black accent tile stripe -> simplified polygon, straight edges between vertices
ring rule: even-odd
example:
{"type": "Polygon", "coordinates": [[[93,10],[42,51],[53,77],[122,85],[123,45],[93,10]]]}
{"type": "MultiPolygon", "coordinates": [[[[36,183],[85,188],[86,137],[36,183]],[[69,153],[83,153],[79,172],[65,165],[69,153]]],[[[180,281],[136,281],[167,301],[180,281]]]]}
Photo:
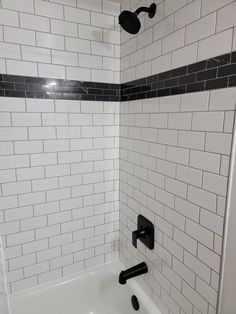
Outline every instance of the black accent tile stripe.
{"type": "Polygon", "coordinates": [[[151,76],[137,80],[122,84],[121,85],[121,101],[125,101],[139,99],[168,96],[187,93],[210,90],[215,89],[236,86],[236,51],[233,52],[192,64],[175,69],[151,76]]]}
{"type": "Polygon", "coordinates": [[[0,74],[0,96],[11,97],[31,98],[52,99],[82,100],[87,100],[94,101],[98,100],[105,101],[120,101],[120,84],[113,84],[94,82],[73,81],[69,80],[56,79],[21,76],[10,75],[0,74]]]}
{"type": "Polygon", "coordinates": [[[11,97],[31,98],[54,99],[80,100],[99,101],[125,101],[132,100],[167,96],[216,89],[236,86],[236,51],[233,52],[185,66],[161,73],[122,84],[114,84],[94,82],[77,81],[57,79],[32,77],[0,74],[0,96],[11,97]]]}

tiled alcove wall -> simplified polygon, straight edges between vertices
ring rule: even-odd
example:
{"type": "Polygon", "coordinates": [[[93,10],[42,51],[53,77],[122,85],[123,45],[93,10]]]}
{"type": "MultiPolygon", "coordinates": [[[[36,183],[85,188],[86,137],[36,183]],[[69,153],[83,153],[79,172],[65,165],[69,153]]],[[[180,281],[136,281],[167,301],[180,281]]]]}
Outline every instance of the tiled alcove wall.
{"type": "Polygon", "coordinates": [[[121,81],[126,82],[163,72],[172,69],[227,53],[232,50],[236,50],[236,31],[235,24],[236,2],[232,0],[170,0],[157,0],[153,1],[145,0],[141,1],[137,0],[124,0],[122,3],[122,9],[134,10],[141,5],[145,5],[149,6],[151,2],[157,3],[157,14],[153,19],[149,19],[147,14],[140,15],[142,27],[140,32],[137,36],[130,35],[122,30],[121,34],[121,81]]]}
{"type": "MultiPolygon", "coordinates": [[[[0,97],[0,233],[4,234],[7,274],[10,292],[15,292],[104,262],[117,257],[118,243],[118,203],[119,103],[112,102],[50,100],[0,97]]],[[[63,1],[19,0],[2,0],[0,4],[0,73],[25,76],[57,78],[75,80],[106,82],[119,82],[119,54],[120,32],[115,23],[120,6],[109,1],[69,0],[63,1]]]]}
{"type": "MultiPolygon", "coordinates": [[[[121,102],[120,151],[120,220],[121,260],[128,266],[144,260],[148,263],[151,272],[139,281],[163,313],[183,314],[216,313],[222,242],[229,160],[236,99],[236,91],[234,87],[223,90],[217,90],[126,102],[121,102]],[[155,249],[152,253],[139,243],[138,250],[132,247],[131,232],[136,229],[137,216],[140,212],[151,219],[156,227],[155,249]]],[[[206,0],[177,0],[156,1],[158,14],[151,21],[146,14],[141,16],[142,28],[139,35],[133,36],[121,31],[121,81],[125,83],[230,52],[236,49],[235,15],[236,9],[236,2],[231,0],[214,1],[206,0]]],[[[150,5],[150,1],[131,0],[122,2],[122,8],[134,9],[142,5],[150,5]]]]}
{"type": "Polygon", "coordinates": [[[119,83],[120,61],[120,31],[117,26],[116,19],[120,9],[120,5],[106,0],[70,0],[66,1],[54,0],[50,1],[40,0],[4,0],[0,2],[0,73],[46,77],[51,77],[75,80],[94,81],[114,83],[119,83]]]}
{"type": "Polygon", "coordinates": [[[233,125],[234,121],[236,97],[236,88],[173,96],[121,103],[120,152],[120,222],[121,260],[128,266],[145,260],[149,266],[149,274],[139,281],[163,313],[216,313],[222,244],[224,218],[233,125]],[[150,251],[139,242],[138,250],[133,247],[131,233],[136,227],[138,214],[142,214],[154,223],[156,232],[154,251],[150,251]]]}

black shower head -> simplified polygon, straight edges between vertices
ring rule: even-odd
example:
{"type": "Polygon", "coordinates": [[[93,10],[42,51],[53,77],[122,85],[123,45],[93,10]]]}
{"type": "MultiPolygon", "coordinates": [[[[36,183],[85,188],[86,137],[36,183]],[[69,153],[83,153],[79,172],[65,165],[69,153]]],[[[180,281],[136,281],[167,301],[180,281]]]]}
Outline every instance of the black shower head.
{"type": "Polygon", "coordinates": [[[154,3],[149,7],[142,7],[138,8],[135,12],[127,11],[126,10],[121,12],[119,16],[119,23],[123,29],[127,32],[131,34],[137,34],[139,31],[141,27],[141,25],[140,21],[138,17],[138,14],[142,12],[147,12],[149,17],[152,18],[155,16],[156,10],[156,4],[154,3]]]}
{"type": "Polygon", "coordinates": [[[122,11],[120,15],[119,16],[119,23],[123,29],[127,32],[131,34],[137,34],[139,31],[141,27],[141,24],[137,14],[129,11],[122,11]]]}

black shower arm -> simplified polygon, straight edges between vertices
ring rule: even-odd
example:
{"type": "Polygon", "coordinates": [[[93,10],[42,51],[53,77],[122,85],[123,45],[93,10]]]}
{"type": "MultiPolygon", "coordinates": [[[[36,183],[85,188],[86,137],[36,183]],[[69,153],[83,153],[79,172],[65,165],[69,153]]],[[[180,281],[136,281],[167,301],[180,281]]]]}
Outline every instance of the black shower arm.
{"type": "Polygon", "coordinates": [[[148,13],[152,11],[150,7],[142,7],[138,8],[135,12],[136,15],[140,14],[142,12],[147,12],[148,13]]]}

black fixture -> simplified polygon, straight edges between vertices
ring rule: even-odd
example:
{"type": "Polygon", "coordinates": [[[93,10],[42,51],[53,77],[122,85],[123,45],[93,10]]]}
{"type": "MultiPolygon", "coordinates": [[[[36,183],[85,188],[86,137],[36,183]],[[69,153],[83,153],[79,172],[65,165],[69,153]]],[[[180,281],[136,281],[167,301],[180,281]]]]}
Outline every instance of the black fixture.
{"type": "Polygon", "coordinates": [[[154,226],[152,222],[151,222],[143,216],[141,215],[139,215],[137,224],[138,228],[137,230],[132,232],[132,243],[135,248],[137,248],[137,239],[138,239],[147,247],[151,250],[154,248],[154,226]]]}
{"type": "Polygon", "coordinates": [[[127,280],[138,276],[144,274],[148,272],[148,268],[145,262],[143,262],[126,270],[121,272],[119,276],[119,283],[122,285],[126,284],[127,280]]]}
{"type": "Polygon", "coordinates": [[[156,4],[154,3],[149,6],[151,7],[142,7],[138,8],[135,12],[128,11],[126,10],[121,12],[119,16],[119,23],[123,29],[127,32],[131,34],[137,34],[139,31],[141,27],[141,24],[139,19],[138,16],[141,12],[147,12],[149,17],[149,18],[153,18],[155,16],[156,10],[156,4]]]}
{"type": "Polygon", "coordinates": [[[134,295],[131,297],[131,302],[132,306],[135,311],[138,311],[140,307],[139,304],[138,298],[134,295]]]}

